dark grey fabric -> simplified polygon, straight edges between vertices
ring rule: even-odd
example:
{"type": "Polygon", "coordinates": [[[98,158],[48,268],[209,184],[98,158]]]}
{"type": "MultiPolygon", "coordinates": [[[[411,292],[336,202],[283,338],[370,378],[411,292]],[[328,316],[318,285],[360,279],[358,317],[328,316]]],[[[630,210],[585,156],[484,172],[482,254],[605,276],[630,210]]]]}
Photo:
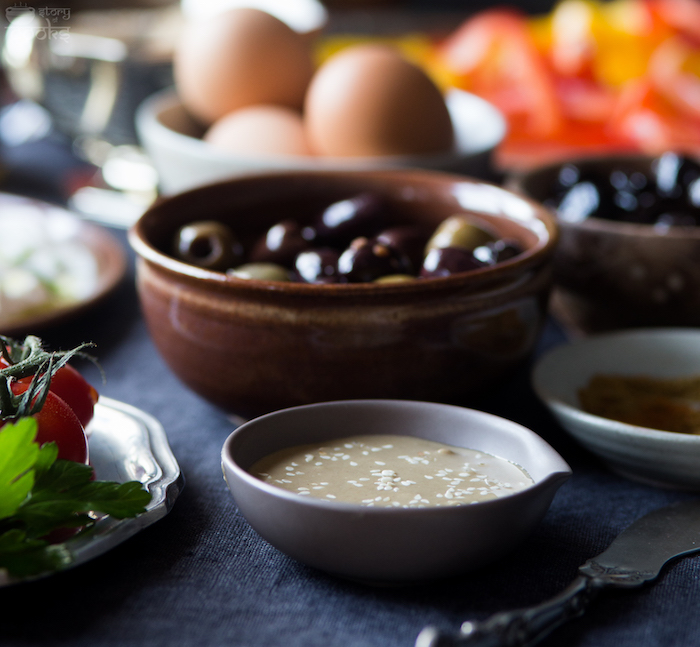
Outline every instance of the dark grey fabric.
{"type": "MultiPolygon", "coordinates": [[[[494,612],[537,603],[559,591],[574,578],[578,565],[603,550],[621,529],[646,512],[690,495],[636,484],[613,475],[566,436],[530,391],[528,366],[470,404],[523,423],[545,437],[572,465],[575,475],[558,493],[548,515],[530,538],[506,558],[473,574],[448,581],[398,588],[375,588],[336,579],[292,561],[260,539],[240,516],[222,478],[219,457],[222,444],[234,426],[224,413],[187,390],[169,371],[156,352],[141,319],[130,275],[115,297],[80,320],[43,335],[52,348],[65,348],[84,340],[92,340],[108,379],[99,391],[147,411],[162,422],[188,482],[170,515],[94,561],[44,580],[0,590],[0,644],[5,646],[148,647],[166,646],[327,647],[411,647],[419,630],[428,623],[456,630],[463,619],[481,619],[494,612]]],[[[563,627],[544,642],[544,646],[617,647],[669,647],[699,644],[700,556],[668,567],[657,582],[638,590],[603,592],[583,617],[563,627]]],[[[562,332],[552,323],[545,330],[539,350],[565,341],[562,332]]],[[[83,369],[96,385],[101,378],[91,366],[83,369]]]]}

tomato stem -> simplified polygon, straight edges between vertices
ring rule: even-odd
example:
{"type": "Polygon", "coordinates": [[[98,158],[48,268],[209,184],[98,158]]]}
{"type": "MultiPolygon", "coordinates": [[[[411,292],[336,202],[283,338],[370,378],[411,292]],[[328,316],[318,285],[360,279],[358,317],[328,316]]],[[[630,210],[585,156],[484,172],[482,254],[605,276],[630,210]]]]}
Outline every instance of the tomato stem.
{"type": "Polygon", "coordinates": [[[90,343],[84,343],[71,350],[50,352],[44,350],[40,338],[30,335],[21,343],[0,334],[0,351],[7,366],[0,370],[0,419],[5,420],[28,416],[38,412],[44,405],[53,375],[75,355],[79,355],[94,361],[92,357],[83,352],[84,349],[95,345],[90,343]],[[29,386],[24,393],[18,396],[12,392],[12,384],[14,380],[20,379],[32,376],[29,386]]]}

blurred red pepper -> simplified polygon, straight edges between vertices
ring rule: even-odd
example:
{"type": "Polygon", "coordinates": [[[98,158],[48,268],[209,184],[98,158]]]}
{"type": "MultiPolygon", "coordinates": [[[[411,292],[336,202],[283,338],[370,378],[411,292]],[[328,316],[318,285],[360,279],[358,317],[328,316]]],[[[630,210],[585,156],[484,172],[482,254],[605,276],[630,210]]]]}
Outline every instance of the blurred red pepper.
{"type": "Polygon", "coordinates": [[[563,117],[552,74],[537,49],[528,29],[527,17],[514,9],[494,9],[482,12],[469,19],[440,46],[440,56],[443,62],[457,78],[460,86],[488,100],[500,109],[508,119],[511,133],[523,132],[535,137],[550,137],[560,131],[563,117]]]}
{"type": "Polygon", "coordinates": [[[655,17],[670,27],[671,29],[687,36],[694,40],[696,47],[700,46],[700,2],[697,0],[643,0],[650,11],[655,17]]]}
{"type": "Polygon", "coordinates": [[[523,166],[553,158],[593,152],[641,150],[654,153],[673,148],[692,153],[700,153],[700,0],[562,0],[547,17],[530,18],[512,9],[491,9],[472,16],[436,48],[440,62],[451,74],[455,84],[492,102],[501,110],[509,123],[509,131],[498,153],[504,166],[523,166]]]}

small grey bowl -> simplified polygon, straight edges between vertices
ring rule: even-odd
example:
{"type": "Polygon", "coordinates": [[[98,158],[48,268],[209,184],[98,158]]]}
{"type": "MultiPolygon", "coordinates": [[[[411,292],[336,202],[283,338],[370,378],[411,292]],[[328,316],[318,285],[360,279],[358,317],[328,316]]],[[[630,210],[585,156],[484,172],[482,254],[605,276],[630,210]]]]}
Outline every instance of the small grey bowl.
{"type": "Polygon", "coordinates": [[[566,462],[537,434],[516,423],[486,413],[450,405],[413,401],[389,400],[345,400],[295,407],[267,414],[243,424],[228,437],[221,452],[224,477],[242,515],[263,538],[290,557],[331,574],[372,583],[406,583],[453,576],[487,565],[521,543],[544,517],[558,488],[569,478],[571,471],[566,462]],[[392,434],[413,436],[486,452],[517,463],[534,479],[534,485],[515,494],[470,505],[413,509],[393,508],[373,508],[304,497],[265,483],[247,472],[258,459],[285,447],[340,438],[360,434],[392,434]]]}

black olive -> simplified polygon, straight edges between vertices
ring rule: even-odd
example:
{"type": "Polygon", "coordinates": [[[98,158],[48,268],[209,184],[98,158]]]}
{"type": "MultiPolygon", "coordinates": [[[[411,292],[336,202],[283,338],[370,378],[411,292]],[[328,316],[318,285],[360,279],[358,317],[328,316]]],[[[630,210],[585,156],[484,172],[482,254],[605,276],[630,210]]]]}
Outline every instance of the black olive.
{"type": "Polygon", "coordinates": [[[508,260],[523,253],[523,249],[517,241],[511,240],[500,239],[496,241],[488,243],[475,249],[473,254],[476,259],[486,264],[491,265],[508,260]]]}
{"type": "Polygon", "coordinates": [[[275,263],[290,268],[298,254],[309,247],[309,241],[304,237],[303,232],[298,223],[292,220],[283,220],[270,228],[263,237],[258,240],[251,251],[249,261],[257,263],[275,263]]]}
{"type": "Polygon", "coordinates": [[[363,193],[348,199],[336,202],[328,206],[310,230],[315,233],[315,241],[320,244],[343,247],[357,237],[362,236],[368,237],[377,233],[385,224],[387,215],[385,201],[373,193],[363,193]]]}
{"type": "Polygon", "coordinates": [[[178,257],[191,264],[208,269],[219,271],[224,271],[242,262],[243,258],[243,247],[230,228],[221,222],[213,221],[199,221],[184,226],[178,230],[175,240],[175,252],[178,257]]]}
{"type": "Polygon", "coordinates": [[[295,267],[296,273],[302,281],[309,283],[336,283],[340,281],[340,276],[338,272],[338,266],[339,252],[331,248],[318,248],[304,251],[299,254],[295,261],[295,267]]]}
{"type": "Polygon", "coordinates": [[[398,251],[388,246],[364,237],[359,237],[354,240],[347,249],[343,252],[338,261],[338,270],[340,275],[350,282],[371,282],[383,276],[397,274],[404,274],[409,273],[410,263],[406,257],[398,251]]]}
{"type": "Polygon", "coordinates": [[[454,247],[432,248],[427,255],[420,273],[420,277],[427,278],[442,277],[475,269],[488,265],[475,257],[473,253],[464,248],[454,247]]]}
{"type": "Polygon", "coordinates": [[[410,263],[410,273],[414,275],[418,273],[422,265],[424,257],[424,250],[430,235],[421,227],[414,225],[400,225],[385,230],[379,233],[375,238],[376,242],[387,246],[402,254],[410,263]]]}
{"type": "Polygon", "coordinates": [[[562,194],[558,203],[556,206],[559,217],[566,222],[580,222],[590,217],[598,215],[599,208],[602,202],[599,190],[595,183],[588,181],[584,181],[575,184],[562,194]]]}
{"type": "Polygon", "coordinates": [[[698,222],[694,214],[700,203],[700,165],[697,161],[669,151],[652,161],[650,173],[643,173],[637,169],[620,166],[607,173],[593,167],[583,170],[569,163],[561,167],[552,188],[552,194],[544,201],[545,205],[556,209],[560,218],[565,221],[576,222],[592,217],[641,224],[657,225],[661,227],[678,226],[692,226],[698,222]]]}

